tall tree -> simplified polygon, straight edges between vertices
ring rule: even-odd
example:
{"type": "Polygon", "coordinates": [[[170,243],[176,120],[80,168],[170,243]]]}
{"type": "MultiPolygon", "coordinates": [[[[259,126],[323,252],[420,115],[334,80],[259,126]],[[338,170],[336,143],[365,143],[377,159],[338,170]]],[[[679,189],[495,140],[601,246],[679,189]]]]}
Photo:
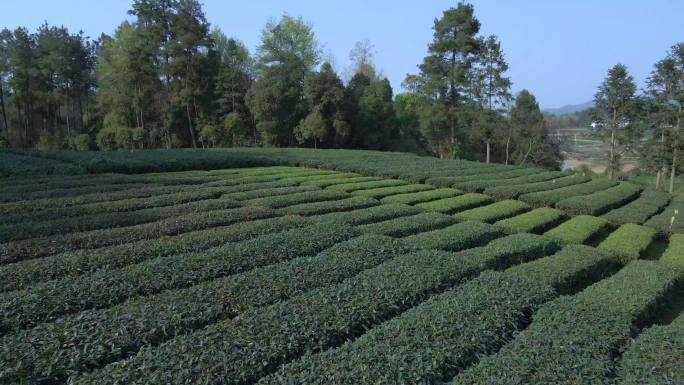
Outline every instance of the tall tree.
{"type": "Polygon", "coordinates": [[[622,156],[632,149],[638,138],[635,121],[633,121],[634,115],[636,85],[633,78],[628,72],[627,68],[621,64],[617,64],[609,70],[607,76],[599,87],[594,99],[597,121],[594,128],[594,134],[608,145],[607,164],[607,172],[609,179],[613,180],[620,170],[622,156]]]}
{"type": "Polygon", "coordinates": [[[656,112],[651,116],[656,130],[656,136],[660,138],[660,145],[651,147],[651,151],[655,151],[661,164],[658,168],[657,185],[659,185],[661,174],[665,172],[665,161],[664,156],[670,156],[670,179],[669,192],[673,194],[677,167],[680,163],[679,155],[684,145],[682,138],[682,130],[684,123],[684,42],[673,45],[664,59],[656,63],[647,83],[650,97],[655,105],[656,112]]]}
{"type": "Polygon", "coordinates": [[[267,144],[279,146],[288,146],[293,138],[293,130],[306,115],[307,107],[303,95],[304,81],[320,59],[320,49],[310,25],[299,18],[283,15],[279,21],[270,20],[262,31],[261,43],[257,48],[257,70],[259,77],[248,92],[248,105],[256,121],[256,126],[267,144]]]}
{"type": "Polygon", "coordinates": [[[512,97],[510,91],[511,83],[510,79],[505,74],[508,69],[508,65],[502,52],[500,43],[495,36],[490,36],[482,42],[482,50],[479,57],[478,69],[476,69],[475,78],[479,86],[478,95],[485,110],[484,114],[480,114],[479,125],[479,132],[485,143],[486,150],[485,163],[490,163],[492,141],[497,137],[498,133],[497,127],[501,127],[501,115],[504,109],[510,101],[512,97]]]}
{"type": "Polygon", "coordinates": [[[510,112],[510,120],[512,136],[512,142],[514,145],[512,156],[515,162],[520,165],[524,165],[529,163],[550,168],[558,168],[561,158],[557,145],[551,141],[545,124],[544,117],[534,96],[528,90],[522,90],[515,99],[515,103],[510,112]]]}
{"type": "Polygon", "coordinates": [[[374,59],[376,54],[375,47],[368,38],[355,43],[349,54],[349,58],[351,65],[351,76],[358,74],[362,74],[373,80],[378,80],[379,76],[374,65],[374,59]]]}
{"type": "MultiPolygon", "coordinates": [[[[436,19],[434,23],[434,38],[428,49],[429,55],[424,58],[423,62],[420,66],[421,89],[429,98],[443,106],[437,109],[443,113],[448,126],[448,131],[446,137],[436,139],[440,143],[437,148],[447,148],[457,146],[459,139],[459,130],[466,126],[466,120],[463,115],[464,107],[472,105],[473,73],[473,66],[477,61],[482,48],[482,42],[477,35],[481,25],[474,15],[474,9],[471,4],[459,3],[457,7],[444,11],[441,19],[436,19]]],[[[432,129],[433,133],[439,132],[432,129]]],[[[447,156],[443,153],[439,156],[447,156]]]]}
{"type": "Polygon", "coordinates": [[[3,132],[0,136],[7,140],[9,139],[9,128],[6,104],[5,105],[6,80],[9,75],[9,46],[12,36],[10,31],[6,28],[0,31],[0,113],[2,114],[3,132]]]}

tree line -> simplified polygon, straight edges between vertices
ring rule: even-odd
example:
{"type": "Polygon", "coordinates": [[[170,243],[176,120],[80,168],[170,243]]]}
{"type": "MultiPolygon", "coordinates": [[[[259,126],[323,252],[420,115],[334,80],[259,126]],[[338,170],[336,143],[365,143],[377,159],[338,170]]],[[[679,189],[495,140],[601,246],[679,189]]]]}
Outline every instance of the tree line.
{"type": "Polygon", "coordinates": [[[404,92],[396,94],[374,62],[374,47],[368,40],[357,43],[350,52],[351,70],[341,77],[317,40],[311,25],[301,18],[287,15],[269,21],[263,28],[259,45],[252,54],[241,41],[211,27],[197,0],[134,0],[129,12],[132,20],[121,23],[112,36],[104,34],[94,40],[45,23],[33,33],[24,28],[0,31],[0,104],[2,116],[1,142],[6,146],[66,149],[119,149],[240,146],[301,146],[321,148],[352,148],[409,151],[447,158],[459,158],[515,164],[533,164],[557,169],[561,159],[558,144],[549,136],[545,120],[534,95],[525,89],[514,97],[501,44],[497,36],[482,36],[472,4],[460,3],[435,19],[432,40],[416,74],[408,74],[403,84],[404,92]]]}

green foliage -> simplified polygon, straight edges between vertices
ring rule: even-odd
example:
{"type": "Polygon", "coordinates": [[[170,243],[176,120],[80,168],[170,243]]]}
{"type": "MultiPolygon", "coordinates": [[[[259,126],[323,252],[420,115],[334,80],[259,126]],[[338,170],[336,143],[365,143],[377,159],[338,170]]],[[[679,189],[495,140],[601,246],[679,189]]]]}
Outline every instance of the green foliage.
{"type": "Polygon", "coordinates": [[[495,187],[489,187],[484,190],[485,193],[492,196],[497,199],[516,198],[520,195],[532,192],[552,190],[558,188],[584,183],[590,180],[591,178],[574,175],[568,175],[570,176],[561,177],[547,181],[515,185],[503,185],[495,187]]]}
{"type": "Polygon", "coordinates": [[[445,228],[424,232],[406,237],[404,240],[408,243],[423,248],[440,249],[450,251],[457,251],[484,245],[494,239],[502,237],[505,233],[500,229],[491,225],[478,222],[464,222],[449,226],[445,228]]]}
{"type": "Polygon", "coordinates": [[[165,236],[100,248],[93,250],[75,250],[63,253],[51,258],[38,258],[0,266],[1,277],[0,282],[0,291],[10,291],[26,288],[37,283],[54,279],[85,274],[100,270],[112,270],[151,259],[201,251],[227,243],[251,239],[257,236],[309,225],[312,221],[303,217],[286,215],[286,216],[240,222],[230,225],[189,232],[173,236],[165,236]]]}
{"type": "Polygon", "coordinates": [[[572,215],[582,214],[595,215],[599,215],[633,200],[638,197],[643,189],[642,187],[628,183],[620,183],[619,185],[587,195],[567,198],[557,202],[556,207],[561,209],[572,215]]]}
{"type": "Polygon", "coordinates": [[[626,260],[638,259],[645,250],[650,246],[654,239],[656,234],[655,230],[649,227],[632,224],[624,224],[611,234],[602,242],[598,246],[598,248],[604,250],[612,252],[626,260]]]}
{"type": "Polygon", "coordinates": [[[495,222],[495,225],[503,228],[509,232],[541,233],[548,229],[553,227],[564,220],[564,215],[561,210],[550,208],[538,208],[526,213],[521,214],[517,216],[505,219],[495,222]]]}
{"type": "Polygon", "coordinates": [[[583,244],[605,231],[609,226],[608,220],[602,218],[586,215],[579,215],[544,233],[545,236],[555,239],[563,243],[576,244],[583,244]]]}
{"type": "Polygon", "coordinates": [[[490,223],[498,221],[505,218],[511,217],[529,210],[530,208],[526,203],[514,200],[504,200],[484,206],[471,209],[457,213],[455,216],[459,221],[471,221],[486,222],[490,223]]]}
{"type": "Polygon", "coordinates": [[[424,184],[408,184],[410,185],[405,185],[375,188],[360,190],[353,191],[352,195],[368,196],[377,199],[388,197],[400,194],[420,192],[433,189],[432,187],[424,184]]]}
{"type": "Polygon", "coordinates": [[[665,263],[670,263],[682,266],[684,266],[684,234],[674,234],[669,237],[668,247],[662,255],[660,260],[665,263]]]}
{"type": "Polygon", "coordinates": [[[436,189],[411,193],[406,193],[388,196],[381,199],[381,202],[386,203],[415,204],[427,202],[457,196],[463,193],[457,189],[445,188],[440,189],[436,189]]]}
{"type": "Polygon", "coordinates": [[[250,309],[268,305],[306,292],[313,289],[334,284],[411,250],[402,243],[385,237],[368,235],[340,243],[311,257],[306,249],[300,257],[183,289],[172,290],[148,297],[138,298],[110,308],[64,318],[61,323],[44,324],[37,328],[20,331],[3,337],[3,346],[11,346],[14,353],[2,356],[6,370],[3,379],[29,379],[46,378],[64,380],[70,371],[91,370],[132,354],[140,348],[151,343],[158,344],[179,334],[186,334],[212,322],[234,317],[250,309]],[[35,345],[32,341],[51,341],[47,344],[35,345]],[[103,349],[92,349],[100,345],[103,349]],[[50,356],[50,360],[41,358],[50,356]]]}
{"type": "Polygon", "coordinates": [[[446,198],[428,202],[416,204],[416,207],[428,211],[435,211],[445,213],[453,213],[488,204],[494,201],[488,196],[483,194],[471,193],[451,198],[446,198]]]}
{"type": "Polygon", "coordinates": [[[684,381],[684,372],[681,364],[684,347],[684,315],[681,315],[668,325],[656,325],[647,329],[634,340],[630,344],[622,356],[617,377],[620,384],[625,385],[639,385],[676,384],[684,381]]]}
{"type": "Polygon", "coordinates": [[[59,316],[93,308],[106,308],[133,297],[149,295],[172,289],[186,287],[205,281],[250,270],[255,268],[305,255],[311,255],[355,235],[352,229],[335,225],[316,225],[267,235],[236,243],[230,243],[196,253],[175,255],[167,257],[150,259],[138,264],[128,265],[113,271],[99,271],[86,275],[43,282],[19,291],[0,294],[0,311],[3,315],[0,330],[7,331],[54,319],[59,316]]]}
{"type": "Polygon", "coordinates": [[[682,270],[674,270],[657,262],[647,261],[634,261],[613,276],[593,285],[576,295],[561,297],[543,306],[536,313],[533,321],[527,329],[516,336],[515,340],[494,354],[483,358],[476,364],[455,377],[451,384],[473,383],[499,385],[520,383],[521,379],[528,383],[596,384],[597,379],[602,378],[613,369],[615,351],[631,336],[636,327],[650,325],[667,298],[673,295],[684,276],[682,270]]]}
{"type": "Polygon", "coordinates": [[[93,142],[89,134],[78,134],[71,140],[70,147],[78,151],[85,151],[93,149],[93,142]]]}
{"type": "Polygon", "coordinates": [[[396,237],[401,237],[421,232],[437,229],[448,226],[457,222],[453,217],[439,213],[421,213],[414,215],[395,218],[380,222],[358,226],[359,230],[364,233],[369,233],[386,235],[396,237]]]}
{"type": "Polygon", "coordinates": [[[440,251],[421,251],[400,256],[356,275],[336,285],[310,291],[302,295],[264,308],[247,311],[231,323],[217,323],[193,334],[180,336],[156,349],[143,350],[137,355],[121,364],[72,378],[73,384],[90,383],[106,384],[115,381],[154,384],[172,376],[176,381],[193,382],[201,375],[203,379],[220,379],[228,383],[254,382],[262,376],[308,351],[325,350],[378,324],[425,300],[431,295],[469,280],[485,269],[509,265],[522,260],[532,260],[555,250],[553,246],[540,237],[522,235],[481,249],[474,249],[469,253],[457,254],[440,251]],[[184,369],[189,363],[182,358],[186,354],[190,356],[201,356],[205,368],[201,373],[184,369]],[[141,362],[155,362],[155,370],[141,369],[141,362]],[[226,349],[225,341],[230,341],[241,349],[226,349]]]}
{"type": "Polygon", "coordinates": [[[335,223],[349,225],[363,225],[411,215],[416,215],[422,211],[411,206],[400,204],[384,204],[378,206],[341,213],[333,213],[315,216],[312,218],[323,223],[335,223]]]}
{"type": "Polygon", "coordinates": [[[327,187],[328,190],[336,190],[351,193],[358,191],[368,190],[389,187],[402,186],[407,184],[406,182],[399,180],[383,179],[385,180],[354,182],[337,184],[327,187]]]}
{"type": "Polygon", "coordinates": [[[606,179],[593,179],[587,182],[549,190],[522,194],[517,198],[523,201],[534,206],[552,206],[564,199],[586,195],[601,191],[617,185],[617,182],[610,181],[606,179]]]}
{"type": "Polygon", "coordinates": [[[305,215],[305,216],[326,214],[326,213],[356,210],[378,205],[380,203],[375,199],[363,196],[357,196],[344,199],[290,205],[279,210],[280,213],[287,214],[305,215]]]}
{"type": "Polygon", "coordinates": [[[628,223],[632,223],[641,224],[645,222],[652,216],[660,212],[670,201],[670,195],[662,191],[648,190],[642,193],[637,199],[621,207],[612,210],[601,216],[618,225],[628,223]]]}
{"type": "Polygon", "coordinates": [[[502,178],[496,178],[492,179],[486,178],[481,180],[476,177],[477,174],[469,177],[464,181],[456,181],[452,186],[471,192],[481,192],[486,189],[498,187],[509,187],[513,185],[525,185],[537,182],[545,181],[561,177],[565,174],[556,171],[542,172],[537,172],[540,170],[532,169],[531,172],[528,172],[521,176],[510,178],[505,174],[502,178]]]}

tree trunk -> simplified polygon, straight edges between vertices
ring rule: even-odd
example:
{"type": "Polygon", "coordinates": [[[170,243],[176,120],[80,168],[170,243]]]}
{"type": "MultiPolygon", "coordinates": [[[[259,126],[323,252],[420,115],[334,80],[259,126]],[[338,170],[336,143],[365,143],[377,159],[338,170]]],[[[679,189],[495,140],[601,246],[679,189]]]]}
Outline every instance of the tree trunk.
{"type": "Polygon", "coordinates": [[[512,133],[512,129],[510,127],[509,129],[506,144],[505,164],[508,165],[509,161],[510,151],[510,145],[512,133]]]}
{"type": "Polygon", "coordinates": [[[0,106],[3,118],[4,127],[6,139],[9,140],[9,127],[7,122],[7,118],[5,105],[4,96],[4,90],[2,82],[2,78],[0,76],[0,106]]]}
{"type": "Polygon", "coordinates": [[[195,134],[192,123],[192,119],[189,105],[186,105],[186,110],[189,130],[191,137],[193,148],[197,148],[196,137],[195,139],[195,134]]]}
{"type": "MultiPolygon", "coordinates": [[[[673,153],[672,163],[671,168],[669,191],[670,194],[673,194],[676,174],[677,151],[677,147],[675,147],[673,153]]],[[[674,143],[678,145],[678,140],[674,143]]]]}
{"type": "Polygon", "coordinates": [[[662,169],[659,169],[656,174],[655,188],[658,189],[660,188],[662,172],[662,169]]]}
{"type": "Polygon", "coordinates": [[[490,142],[488,139],[486,142],[486,163],[489,164],[490,162],[490,155],[491,149],[490,142]]]}
{"type": "Polygon", "coordinates": [[[609,180],[613,180],[614,175],[614,137],[615,131],[613,128],[611,131],[611,137],[610,152],[608,166],[608,174],[609,180]]]}

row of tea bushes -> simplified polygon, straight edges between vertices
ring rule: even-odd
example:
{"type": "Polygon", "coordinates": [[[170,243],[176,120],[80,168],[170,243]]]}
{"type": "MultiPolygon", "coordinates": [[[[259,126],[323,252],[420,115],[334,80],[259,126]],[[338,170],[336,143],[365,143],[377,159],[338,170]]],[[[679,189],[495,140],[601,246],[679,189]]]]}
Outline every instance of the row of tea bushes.
{"type": "Polygon", "coordinates": [[[289,259],[308,253],[314,254],[341,241],[348,239],[357,234],[352,228],[333,225],[315,225],[262,236],[250,240],[218,246],[202,252],[156,258],[114,270],[97,271],[90,274],[43,282],[22,290],[0,294],[0,331],[12,330],[51,320],[62,315],[94,308],[107,308],[133,297],[150,295],[166,290],[184,287],[289,259]]]}
{"type": "Polygon", "coordinates": [[[390,179],[380,179],[382,180],[372,181],[358,182],[337,184],[329,186],[325,189],[342,191],[350,193],[360,190],[366,190],[378,188],[406,185],[408,183],[402,180],[390,179]]]}
{"type": "Polygon", "coordinates": [[[378,199],[395,195],[409,193],[414,193],[433,189],[433,187],[425,184],[410,184],[400,186],[384,187],[359,190],[352,192],[352,195],[360,195],[378,199]]]}
{"type": "Polygon", "coordinates": [[[565,215],[561,210],[545,207],[542,208],[538,208],[522,214],[495,222],[495,225],[500,227],[511,233],[525,232],[539,234],[559,224],[565,219],[565,215]]]}
{"type": "Polygon", "coordinates": [[[317,221],[323,223],[332,223],[356,226],[370,224],[374,223],[402,217],[415,215],[421,213],[421,210],[413,206],[398,204],[386,204],[377,206],[345,212],[335,213],[331,213],[313,216],[312,218],[317,221]]]}
{"type": "Polygon", "coordinates": [[[424,232],[406,237],[404,241],[417,247],[455,251],[476,247],[495,239],[505,235],[504,231],[497,227],[486,223],[468,221],[452,225],[445,228],[424,232]]]}
{"type": "Polygon", "coordinates": [[[610,251],[619,256],[626,259],[638,259],[651,244],[654,240],[656,232],[653,228],[634,224],[626,224],[621,226],[613,232],[604,240],[598,246],[599,249],[610,251]]]}
{"type": "Polygon", "coordinates": [[[350,384],[408,383],[413,384],[439,383],[478,360],[480,356],[491,353],[508,341],[517,329],[527,323],[531,310],[558,296],[557,291],[572,292],[614,271],[617,264],[612,256],[584,246],[570,246],[553,256],[516,266],[504,272],[486,272],[455,290],[448,291],[371,330],[356,340],[345,343],[340,348],[307,355],[262,380],[258,384],[291,384],[295,383],[318,384],[350,384]]]}
{"type": "Polygon", "coordinates": [[[509,179],[495,180],[476,180],[460,183],[455,183],[453,186],[468,192],[481,192],[484,190],[492,189],[504,186],[515,186],[531,184],[552,180],[553,180],[567,174],[555,171],[548,171],[509,179]]]}
{"type": "Polygon", "coordinates": [[[544,233],[544,235],[552,238],[564,244],[585,244],[607,231],[610,227],[607,219],[586,215],[579,215],[544,233]]]}
{"type": "Polygon", "coordinates": [[[111,384],[124,382],[130,384],[162,384],[171,379],[178,383],[193,383],[198,381],[240,384],[250,383],[275,370],[282,364],[295,359],[307,351],[317,351],[337,346],[347,339],[361,334],[369,328],[395,316],[425,300],[431,295],[469,280],[483,270],[534,259],[555,251],[555,245],[542,237],[524,234],[493,241],[487,246],[457,254],[442,251],[426,250],[400,256],[333,286],[319,289],[268,307],[246,312],[232,323],[218,323],[192,335],[182,336],[152,349],[144,349],[130,359],[81,376],[74,376],[69,380],[74,384],[111,384]]]}
{"type": "Polygon", "coordinates": [[[536,207],[553,206],[558,202],[565,199],[590,194],[604,190],[619,184],[616,182],[605,179],[594,179],[587,182],[549,190],[522,194],[517,198],[536,207]]]}
{"type": "Polygon", "coordinates": [[[16,154],[4,150],[0,152],[0,178],[18,177],[19,178],[28,176],[45,175],[62,175],[85,174],[86,169],[67,162],[63,162],[16,154]]]}
{"type": "Polygon", "coordinates": [[[530,209],[529,205],[523,202],[515,200],[503,200],[489,205],[475,208],[460,212],[454,215],[459,221],[475,221],[491,223],[510,217],[517,215],[530,209]]]}
{"type": "Polygon", "coordinates": [[[38,258],[79,249],[93,249],[106,246],[119,245],[142,240],[150,240],[167,235],[175,235],[191,231],[232,224],[245,221],[275,216],[276,212],[267,208],[257,207],[239,207],[232,209],[210,211],[187,214],[158,221],[131,226],[97,230],[16,241],[0,244],[0,264],[38,258]]]}
{"type": "Polygon", "coordinates": [[[606,380],[613,368],[615,354],[637,329],[649,325],[663,308],[665,301],[680,292],[684,281],[684,270],[671,268],[658,262],[650,261],[634,261],[614,275],[593,285],[576,295],[561,297],[541,307],[529,327],[496,354],[481,359],[477,364],[454,378],[452,384],[463,384],[498,385],[528,383],[535,384],[595,384],[606,380]]]}
{"type": "Polygon", "coordinates": [[[670,202],[670,195],[664,191],[648,190],[643,192],[639,198],[621,207],[612,210],[602,216],[603,217],[618,225],[629,223],[641,224],[645,222],[651,217],[661,211],[670,202]]]}
{"type": "Polygon", "coordinates": [[[496,199],[516,198],[522,194],[541,191],[546,191],[573,185],[582,184],[590,181],[590,178],[576,175],[563,176],[565,177],[555,178],[550,180],[516,185],[512,185],[504,184],[500,186],[488,188],[484,190],[485,193],[492,196],[496,199]]]}
{"type": "Polygon", "coordinates": [[[562,200],[557,203],[556,207],[561,209],[572,215],[584,214],[598,216],[617,207],[621,206],[637,198],[643,189],[643,187],[628,183],[620,183],[619,185],[597,192],[587,195],[568,198],[562,200]]]}
{"type": "Polygon", "coordinates": [[[258,236],[310,225],[313,221],[304,217],[289,215],[236,223],[232,225],[216,227],[170,236],[164,236],[154,239],[145,240],[91,250],[78,250],[44,258],[31,259],[15,263],[0,266],[0,292],[22,289],[38,283],[67,276],[76,276],[100,270],[110,270],[142,262],[149,259],[170,256],[185,253],[198,252],[230,242],[236,242],[254,238],[258,236]]]}
{"type": "Polygon", "coordinates": [[[315,190],[311,191],[301,191],[303,192],[251,199],[246,200],[242,202],[244,205],[254,207],[266,207],[276,209],[300,204],[327,201],[332,201],[344,199],[350,197],[350,195],[342,191],[320,190],[315,190]]]}
{"type": "Polygon", "coordinates": [[[414,206],[427,211],[434,211],[449,214],[488,204],[493,202],[492,198],[486,195],[477,193],[470,193],[450,198],[445,198],[427,202],[417,204],[414,206]]]}
{"type": "Polygon", "coordinates": [[[672,234],[669,239],[668,246],[666,250],[662,254],[660,259],[665,263],[670,263],[684,267],[684,234],[672,234]]]}
{"type": "Polygon", "coordinates": [[[437,189],[411,193],[406,193],[393,195],[382,198],[380,202],[389,204],[393,203],[398,204],[403,204],[414,205],[416,204],[454,197],[463,194],[460,190],[449,188],[441,188],[437,189]]]}
{"type": "Polygon", "coordinates": [[[363,196],[354,196],[345,199],[331,200],[316,202],[291,205],[280,209],[278,213],[289,215],[302,215],[307,216],[318,215],[335,212],[342,212],[366,208],[377,205],[380,203],[375,199],[363,196]]]}
{"type": "Polygon", "coordinates": [[[188,288],[166,291],[159,294],[135,299],[107,309],[79,313],[54,322],[41,324],[32,329],[22,330],[5,336],[0,342],[4,348],[0,353],[0,382],[25,380],[30,382],[49,379],[54,382],[65,381],[70,372],[91,370],[134,354],[143,346],[156,345],[177,335],[186,334],[218,321],[237,316],[250,309],[269,305],[304,293],[313,289],[338,283],[359,273],[412,250],[402,242],[384,236],[364,235],[335,245],[314,256],[309,256],[311,249],[294,244],[290,246],[302,255],[296,258],[239,274],[201,283],[188,288]]]}
{"type": "Polygon", "coordinates": [[[653,227],[665,234],[674,233],[680,233],[684,232],[684,197],[677,196],[673,198],[669,205],[665,207],[661,213],[653,216],[645,222],[645,225],[653,227]]]}
{"type": "Polygon", "coordinates": [[[369,233],[386,235],[396,237],[401,237],[413,234],[437,229],[445,227],[455,223],[456,219],[451,216],[439,213],[432,212],[428,212],[415,215],[395,218],[380,222],[358,226],[359,230],[364,233],[369,233]]]}

